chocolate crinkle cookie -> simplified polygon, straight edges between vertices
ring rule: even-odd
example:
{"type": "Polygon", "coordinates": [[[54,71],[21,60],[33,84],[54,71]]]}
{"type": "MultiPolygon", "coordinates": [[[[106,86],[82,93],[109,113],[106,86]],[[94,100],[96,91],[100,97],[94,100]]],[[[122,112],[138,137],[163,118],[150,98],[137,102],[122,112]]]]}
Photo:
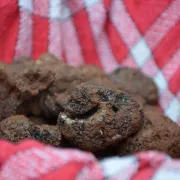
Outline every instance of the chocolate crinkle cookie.
{"type": "Polygon", "coordinates": [[[78,85],[84,82],[88,82],[90,84],[94,83],[99,84],[103,84],[106,86],[114,88],[119,88],[112,81],[108,79],[107,75],[99,68],[91,65],[82,65],[78,67],[73,67],[66,64],[60,61],[55,60],[51,60],[51,56],[47,54],[46,54],[42,56],[35,62],[41,65],[44,69],[52,71],[55,75],[52,84],[46,93],[42,94],[40,100],[40,106],[42,110],[44,115],[48,118],[57,117],[60,111],[63,111],[64,107],[65,104],[69,96],[75,88],[78,85]]]}
{"type": "Polygon", "coordinates": [[[150,150],[159,151],[166,153],[173,157],[178,158],[180,157],[180,152],[179,154],[180,146],[180,127],[175,123],[171,120],[165,116],[161,114],[157,108],[152,106],[146,106],[144,109],[145,118],[144,119],[143,124],[141,128],[137,133],[126,139],[121,143],[119,145],[119,155],[126,155],[142,151],[146,151],[150,150]]]}
{"type": "Polygon", "coordinates": [[[54,124],[56,120],[60,111],[63,111],[66,102],[69,96],[77,85],[84,82],[100,84],[116,89],[118,87],[112,82],[111,82],[103,71],[96,67],[91,65],[82,65],[78,67],[74,67],[70,66],[59,60],[51,54],[47,53],[39,57],[40,58],[35,61],[23,57],[18,60],[12,65],[6,65],[0,62],[0,105],[1,103],[0,112],[0,120],[16,114],[23,114],[27,116],[43,116],[48,119],[52,120],[54,124]]]}
{"type": "Polygon", "coordinates": [[[32,101],[32,99],[39,96],[39,94],[46,90],[51,84],[53,80],[53,74],[50,70],[45,71],[43,67],[39,66],[35,63],[31,61],[26,61],[26,63],[19,63],[11,65],[6,65],[2,63],[0,63],[0,113],[0,120],[1,120],[15,114],[17,114],[17,111],[21,111],[21,105],[24,106],[24,104],[29,104],[29,101],[32,101]]]}
{"type": "Polygon", "coordinates": [[[61,133],[58,127],[56,126],[52,126],[45,124],[37,124],[33,122],[29,119],[23,115],[14,115],[16,116],[11,116],[8,118],[0,122],[0,128],[1,126],[0,133],[1,138],[11,141],[15,143],[25,139],[34,139],[44,143],[56,146],[58,146],[61,144],[62,136],[61,138],[61,133]]]}
{"type": "Polygon", "coordinates": [[[87,151],[95,152],[103,150],[107,147],[121,141],[126,138],[135,133],[140,129],[142,123],[143,117],[143,113],[140,108],[140,107],[136,102],[130,95],[125,92],[118,90],[108,89],[103,86],[84,83],[77,86],[69,98],[65,107],[64,112],[60,113],[58,120],[58,124],[62,133],[63,137],[75,145],[82,149],[89,150],[87,151]]]}
{"type": "Polygon", "coordinates": [[[142,96],[145,100],[147,104],[157,104],[158,100],[158,91],[157,87],[153,81],[153,80],[146,76],[141,72],[138,70],[130,68],[120,68],[115,71],[109,76],[112,81],[118,84],[121,89],[131,94],[138,95],[142,96]]]}

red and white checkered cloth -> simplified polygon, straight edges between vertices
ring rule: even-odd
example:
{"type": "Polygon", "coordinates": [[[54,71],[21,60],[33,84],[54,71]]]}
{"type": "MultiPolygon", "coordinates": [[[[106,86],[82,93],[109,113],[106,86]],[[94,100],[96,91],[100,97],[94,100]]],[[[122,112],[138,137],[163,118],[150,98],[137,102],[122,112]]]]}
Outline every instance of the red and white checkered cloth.
{"type": "Polygon", "coordinates": [[[110,72],[119,66],[140,67],[142,71],[154,79],[158,86],[160,98],[160,104],[166,115],[175,121],[180,123],[180,0],[0,0],[0,59],[5,62],[9,63],[21,56],[29,56],[34,59],[38,58],[41,54],[48,51],[54,54],[61,59],[65,60],[68,64],[77,65],[84,63],[89,64],[94,64],[103,68],[106,72],[110,72]]]}
{"type": "Polygon", "coordinates": [[[1,152],[0,155],[0,180],[59,180],[59,179],[64,180],[180,180],[180,160],[174,160],[167,156],[161,153],[155,152],[142,152],[132,156],[124,157],[115,157],[103,160],[99,162],[96,159],[93,155],[89,153],[76,150],[68,149],[58,149],[47,146],[44,145],[31,140],[27,140],[17,145],[13,145],[4,141],[0,141],[1,152]]]}
{"type": "MultiPolygon", "coordinates": [[[[145,73],[154,79],[158,86],[160,98],[160,104],[165,114],[169,116],[175,121],[180,123],[180,13],[180,0],[0,0],[0,59],[7,63],[11,63],[13,59],[17,59],[21,56],[28,56],[34,59],[38,58],[41,54],[48,51],[72,65],[78,65],[83,63],[90,64],[94,64],[104,69],[107,73],[112,71],[119,66],[127,66],[139,68],[145,73]]],[[[169,180],[180,179],[180,161],[171,159],[165,155],[153,152],[141,153],[134,156],[119,158],[118,157],[104,160],[100,163],[90,154],[77,151],[57,149],[47,146],[45,146],[33,141],[27,141],[17,146],[8,143],[0,140],[0,180],[19,179],[25,180],[30,179],[41,179],[45,180],[56,179],[99,180],[103,179],[116,180],[120,179],[125,180],[129,179],[136,180],[169,180]]]]}

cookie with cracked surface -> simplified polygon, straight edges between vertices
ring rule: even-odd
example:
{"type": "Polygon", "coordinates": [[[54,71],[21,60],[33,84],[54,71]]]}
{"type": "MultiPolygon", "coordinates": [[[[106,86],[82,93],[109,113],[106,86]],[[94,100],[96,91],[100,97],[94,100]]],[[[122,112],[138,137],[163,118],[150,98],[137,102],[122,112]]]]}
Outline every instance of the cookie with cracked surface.
{"type": "Polygon", "coordinates": [[[145,106],[144,111],[145,116],[142,127],[141,128],[138,132],[125,140],[124,141],[124,142],[119,145],[119,155],[126,155],[142,151],[146,151],[150,150],[159,151],[166,153],[173,157],[178,158],[180,157],[180,152],[179,154],[180,146],[180,127],[174,122],[167,117],[161,114],[159,110],[155,107],[151,106],[145,106]]]}
{"type": "Polygon", "coordinates": [[[143,74],[140,70],[129,68],[122,68],[115,71],[109,76],[112,81],[118,84],[121,89],[131,94],[140,95],[145,99],[148,104],[157,104],[158,100],[158,90],[156,85],[151,78],[148,77],[143,74]]]}
{"type": "Polygon", "coordinates": [[[63,110],[69,96],[75,88],[78,85],[82,83],[87,82],[90,84],[94,83],[99,84],[103,84],[108,87],[111,87],[116,89],[117,87],[114,83],[110,81],[104,72],[100,69],[94,66],[84,65],[82,65],[78,67],[74,67],[64,64],[60,63],[59,65],[57,61],[53,62],[50,62],[49,60],[49,64],[45,61],[40,61],[44,67],[51,70],[52,69],[55,74],[54,81],[50,88],[49,89],[48,93],[45,94],[41,96],[40,103],[41,109],[42,107],[43,112],[47,118],[56,117],[58,116],[59,112],[63,110]]]}
{"type": "Polygon", "coordinates": [[[143,118],[143,113],[138,105],[134,99],[125,92],[119,90],[117,91],[103,87],[105,86],[95,85],[85,83],[78,86],[76,88],[71,95],[65,107],[65,111],[59,115],[58,124],[61,130],[62,134],[65,138],[73,143],[80,148],[93,152],[99,151],[103,150],[110,145],[115,144],[119,142],[128,137],[139,130],[141,126],[143,118]]]}
{"type": "Polygon", "coordinates": [[[0,128],[1,134],[1,138],[11,141],[15,143],[28,138],[29,139],[34,139],[44,143],[56,146],[59,146],[61,142],[62,139],[60,130],[59,129],[57,126],[53,126],[42,124],[40,125],[30,121],[28,118],[23,115],[14,115],[16,116],[12,116],[0,122],[0,124],[1,130],[0,128]]]}
{"type": "Polygon", "coordinates": [[[38,66],[32,61],[28,61],[25,63],[19,63],[10,65],[6,65],[2,63],[0,63],[0,105],[1,103],[0,110],[0,120],[1,120],[10,116],[16,114],[21,105],[25,103],[28,104],[30,100],[34,97],[37,97],[40,93],[44,91],[49,87],[53,80],[53,73],[49,71],[45,71],[42,67],[38,66]]]}

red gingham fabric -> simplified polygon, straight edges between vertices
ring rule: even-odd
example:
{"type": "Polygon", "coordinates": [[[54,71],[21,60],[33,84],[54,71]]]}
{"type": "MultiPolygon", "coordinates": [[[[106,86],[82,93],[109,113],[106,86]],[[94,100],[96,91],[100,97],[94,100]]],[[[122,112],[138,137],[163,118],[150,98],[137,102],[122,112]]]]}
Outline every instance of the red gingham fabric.
{"type": "Polygon", "coordinates": [[[160,104],[166,115],[170,117],[173,121],[180,123],[180,34],[180,0],[163,0],[161,1],[153,0],[63,0],[1,0],[0,3],[0,59],[7,63],[11,63],[13,59],[17,59],[21,56],[28,56],[36,59],[43,53],[48,51],[72,65],[78,65],[83,63],[90,64],[94,64],[102,68],[108,73],[120,66],[127,66],[139,68],[156,82],[159,88],[160,104]]]}
{"type": "Polygon", "coordinates": [[[180,0],[123,0],[1,0],[0,3],[0,59],[7,63],[11,63],[13,59],[17,59],[21,56],[28,56],[36,59],[43,53],[48,51],[72,65],[78,65],[83,63],[90,64],[94,64],[102,68],[108,73],[120,66],[127,66],[139,68],[146,74],[154,79],[159,89],[160,101],[160,105],[166,115],[170,117],[174,122],[180,123],[180,37],[180,0]]]}
{"type": "MultiPolygon", "coordinates": [[[[21,56],[28,56],[36,60],[43,53],[48,51],[54,54],[61,59],[74,66],[85,63],[88,64],[94,64],[102,68],[108,73],[119,67],[127,66],[131,67],[140,68],[144,73],[153,78],[159,88],[160,104],[165,114],[172,118],[175,122],[180,123],[180,21],[180,0],[0,0],[0,59],[4,62],[9,63],[21,56]]],[[[33,179],[48,180],[55,179],[99,180],[103,179],[114,180],[176,180],[180,180],[180,161],[171,159],[164,154],[153,152],[140,153],[136,155],[122,158],[116,157],[103,160],[99,163],[92,154],[74,150],[58,149],[43,145],[36,142],[27,140],[18,145],[13,145],[5,141],[0,141],[0,180],[22,180],[33,179]]]]}
{"type": "Polygon", "coordinates": [[[49,146],[41,144],[31,140],[27,140],[17,145],[14,145],[2,140],[0,142],[1,151],[0,156],[0,179],[3,180],[36,180],[60,180],[58,179],[67,180],[180,180],[180,160],[176,160],[172,159],[164,154],[156,152],[142,152],[132,156],[124,157],[118,157],[108,158],[98,162],[94,156],[89,153],[76,150],[68,149],[59,149],[53,148],[49,146]]]}

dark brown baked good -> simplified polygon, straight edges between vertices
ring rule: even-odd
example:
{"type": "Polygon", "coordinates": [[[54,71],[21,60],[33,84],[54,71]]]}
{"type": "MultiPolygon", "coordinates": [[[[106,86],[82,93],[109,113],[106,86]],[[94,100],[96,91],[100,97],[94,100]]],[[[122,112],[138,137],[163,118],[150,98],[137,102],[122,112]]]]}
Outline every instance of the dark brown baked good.
{"type": "Polygon", "coordinates": [[[57,117],[60,111],[63,111],[64,107],[65,104],[70,94],[71,94],[75,87],[81,83],[86,82],[90,84],[94,83],[99,84],[103,84],[106,86],[117,89],[117,87],[114,83],[110,81],[104,72],[98,68],[94,66],[86,65],[82,65],[78,67],[75,67],[69,66],[63,63],[58,63],[58,61],[49,61],[41,59],[42,60],[36,62],[39,62],[43,67],[49,70],[53,70],[53,73],[55,73],[54,80],[47,93],[41,95],[40,102],[40,106],[42,110],[44,115],[48,118],[57,117]]]}
{"type": "Polygon", "coordinates": [[[75,87],[76,85],[80,83],[82,78],[77,72],[75,68],[67,65],[63,63],[59,63],[58,61],[37,61],[44,69],[52,71],[55,75],[53,79],[53,82],[46,93],[42,94],[41,93],[40,102],[40,108],[45,116],[47,117],[45,118],[57,118],[59,112],[63,110],[64,103],[65,103],[69,95],[75,87]]]}
{"type": "Polygon", "coordinates": [[[79,84],[83,82],[102,84],[113,88],[117,87],[109,80],[103,71],[98,68],[94,66],[82,65],[79,67],[74,67],[66,65],[65,63],[59,60],[54,56],[48,53],[44,54],[38,60],[34,61],[22,58],[13,65],[8,65],[0,64],[0,101],[1,105],[0,110],[0,120],[1,120],[15,114],[23,114],[29,116],[44,116],[48,119],[52,119],[53,123],[56,120],[60,111],[63,111],[64,106],[69,96],[75,87],[79,84]]]}
{"type": "Polygon", "coordinates": [[[58,59],[57,57],[50,53],[45,53],[41,55],[36,61],[40,61],[52,63],[53,62],[58,62],[65,63],[63,61],[58,59]]]}
{"type": "Polygon", "coordinates": [[[29,119],[32,123],[42,125],[43,124],[47,124],[47,125],[51,123],[43,117],[39,117],[31,116],[27,118],[29,118],[29,119]]]}
{"type": "Polygon", "coordinates": [[[26,61],[26,63],[19,63],[11,65],[6,65],[2,63],[0,63],[0,105],[1,103],[0,110],[0,120],[1,120],[10,116],[17,113],[18,110],[22,104],[29,104],[29,101],[36,97],[50,86],[53,80],[53,74],[50,70],[46,70],[42,67],[31,61],[26,61]]]}
{"type": "Polygon", "coordinates": [[[23,57],[18,57],[18,58],[13,60],[13,63],[16,64],[23,63],[27,61],[31,61],[33,60],[29,57],[21,56],[23,57]]]}
{"type": "Polygon", "coordinates": [[[103,70],[100,69],[100,68],[93,65],[88,65],[85,64],[81,65],[77,67],[76,67],[78,72],[85,76],[85,79],[98,78],[102,78],[106,77],[106,76],[103,70]]]}
{"type": "Polygon", "coordinates": [[[61,142],[61,133],[57,126],[44,125],[39,125],[32,122],[29,119],[22,115],[14,115],[16,116],[12,116],[0,122],[0,126],[1,128],[0,130],[1,138],[14,142],[16,142],[15,143],[28,138],[29,139],[34,139],[50,145],[59,146],[61,142]]]}
{"type": "Polygon", "coordinates": [[[83,81],[90,84],[92,84],[103,85],[104,87],[109,88],[116,90],[120,89],[119,88],[119,86],[114,83],[109,79],[106,77],[101,78],[103,77],[95,77],[97,78],[92,78],[86,81],[83,81]]]}
{"type": "Polygon", "coordinates": [[[126,138],[139,130],[143,119],[143,114],[139,106],[133,98],[126,93],[122,91],[116,91],[112,89],[105,88],[104,86],[98,85],[94,85],[85,83],[80,85],[76,87],[69,99],[65,107],[65,111],[59,115],[58,124],[64,137],[80,148],[94,152],[101,150],[103,150],[110,145],[118,142],[126,138]]]}
{"type": "Polygon", "coordinates": [[[32,126],[32,130],[30,130],[31,138],[35,139],[43,143],[48,144],[55,146],[60,146],[62,140],[62,136],[60,131],[58,127],[57,126],[53,126],[42,124],[44,125],[36,125],[32,126]]]}
{"type": "Polygon", "coordinates": [[[137,103],[139,104],[141,109],[143,109],[146,104],[146,102],[144,98],[142,96],[138,95],[132,95],[132,96],[137,103]]]}
{"type": "Polygon", "coordinates": [[[141,72],[138,70],[137,70],[130,68],[122,68],[115,71],[109,76],[112,81],[118,84],[121,89],[131,94],[139,95],[143,97],[146,101],[146,103],[151,104],[156,104],[158,101],[158,91],[157,87],[153,81],[153,80],[146,76],[141,72]]]}
{"type": "Polygon", "coordinates": [[[146,106],[144,109],[145,117],[144,122],[141,128],[136,134],[131,137],[127,138],[124,142],[119,145],[119,155],[126,155],[137,152],[150,150],[161,151],[170,155],[170,156],[178,158],[180,155],[179,151],[180,149],[180,128],[178,125],[168,118],[162,115],[159,110],[155,107],[151,106],[146,106]]]}

